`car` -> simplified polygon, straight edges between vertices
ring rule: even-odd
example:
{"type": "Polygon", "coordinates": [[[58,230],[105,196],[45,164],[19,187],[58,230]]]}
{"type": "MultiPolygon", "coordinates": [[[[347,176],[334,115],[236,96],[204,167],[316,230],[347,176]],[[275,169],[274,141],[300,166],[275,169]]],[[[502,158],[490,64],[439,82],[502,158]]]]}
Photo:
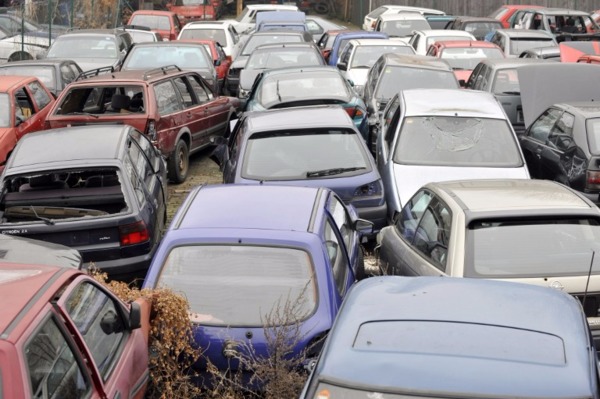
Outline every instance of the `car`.
{"type": "Polygon", "coordinates": [[[598,326],[600,287],[598,260],[594,255],[599,242],[600,209],[580,193],[557,182],[531,179],[483,179],[477,180],[430,183],[424,186],[407,202],[393,225],[382,229],[378,237],[379,249],[379,263],[382,273],[409,276],[442,276],[504,280],[564,290],[581,301],[597,345],[600,339],[598,326]]]}
{"type": "Polygon", "coordinates": [[[452,68],[457,79],[462,86],[465,86],[473,70],[482,59],[501,59],[505,58],[503,51],[496,45],[492,43],[479,40],[473,41],[444,40],[435,42],[429,47],[426,56],[437,57],[446,61],[452,68]]]}
{"type": "Polygon", "coordinates": [[[46,58],[51,59],[70,59],[76,62],[80,67],[84,71],[106,67],[112,67],[116,70],[120,66],[125,55],[132,44],[132,39],[128,32],[123,29],[81,29],[67,32],[61,35],[54,40],[47,53],[46,58]]]}
{"type": "Polygon", "coordinates": [[[5,398],[20,399],[30,398],[109,397],[121,396],[139,399],[143,398],[149,381],[148,348],[150,309],[148,302],[142,299],[127,305],[88,275],[78,269],[41,264],[19,264],[3,261],[0,265],[0,299],[11,306],[3,306],[0,312],[0,373],[4,381],[0,387],[0,395],[5,398]]]}
{"type": "MultiPolygon", "coordinates": [[[[203,79],[195,72],[181,70],[175,66],[146,71],[113,72],[109,74],[87,77],[70,84],[57,99],[56,103],[46,118],[46,128],[54,128],[65,127],[74,125],[120,123],[131,125],[152,139],[167,161],[170,180],[175,183],[181,183],[186,180],[189,170],[189,155],[211,145],[210,138],[215,135],[223,135],[228,131],[230,121],[235,119],[240,107],[239,99],[216,95],[203,79]]],[[[94,71],[87,75],[95,75],[94,71]]]]}
{"type": "Polygon", "coordinates": [[[53,40],[61,33],[62,29],[58,29],[56,24],[51,32],[43,28],[32,21],[15,14],[6,12],[7,13],[0,13],[0,62],[24,60],[31,60],[44,58],[47,51],[53,40]]]}
{"type": "Polygon", "coordinates": [[[367,141],[370,149],[374,154],[376,141],[379,133],[379,129],[381,114],[388,102],[399,90],[417,88],[461,88],[451,68],[446,61],[437,58],[415,55],[405,55],[388,53],[380,56],[368,73],[363,96],[367,107],[369,130],[367,141]]]}
{"type": "Polygon", "coordinates": [[[225,53],[228,57],[233,57],[233,50],[239,39],[239,35],[232,23],[224,21],[223,22],[215,21],[213,22],[195,22],[189,23],[183,27],[178,37],[178,40],[214,40],[222,46],[225,53]]]}
{"type": "Polygon", "coordinates": [[[544,8],[544,6],[538,5],[527,5],[519,4],[521,5],[510,4],[506,4],[501,6],[490,14],[489,17],[494,18],[498,20],[503,24],[504,28],[510,28],[510,22],[513,16],[518,10],[525,9],[544,8]]]}
{"type": "Polygon", "coordinates": [[[238,97],[243,98],[248,97],[257,76],[262,73],[272,69],[287,67],[292,66],[296,67],[311,66],[325,66],[326,63],[319,50],[314,43],[308,42],[294,43],[268,44],[259,46],[252,52],[244,68],[240,73],[240,82],[238,90],[238,97]]]}
{"type": "Polygon", "coordinates": [[[543,8],[541,9],[535,9],[525,12],[521,19],[520,24],[522,29],[542,30],[547,32],[554,36],[557,42],[577,40],[599,40],[599,36],[595,34],[600,32],[600,27],[594,22],[589,13],[585,12],[568,9],[554,8],[543,8]]]}
{"type": "Polygon", "coordinates": [[[419,13],[411,12],[402,12],[400,13],[392,13],[384,14],[378,17],[375,26],[374,31],[383,32],[387,34],[392,38],[407,43],[415,30],[429,30],[431,28],[424,16],[419,13]]]}
{"type": "Polygon", "coordinates": [[[271,30],[285,30],[304,31],[308,31],[308,28],[305,22],[306,16],[304,12],[298,11],[283,11],[273,12],[267,11],[263,12],[261,11],[256,14],[256,25],[253,32],[271,30]]]}
{"type": "Polygon", "coordinates": [[[475,36],[467,31],[457,30],[433,29],[427,30],[415,30],[408,43],[415,49],[416,54],[421,55],[425,55],[431,44],[437,41],[448,40],[476,40],[475,36]]]}
{"type": "Polygon", "coordinates": [[[327,60],[329,65],[336,66],[341,52],[349,41],[355,39],[389,39],[389,37],[386,33],[382,32],[346,31],[348,32],[339,32],[334,39],[329,55],[327,60]]]}
{"type": "Polygon", "coordinates": [[[360,217],[374,223],[374,233],[386,224],[386,214],[385,193],[374,161],[348,113],[338,105],[318,105],[247,113],[242,116],[228,140],[221,139],[211,158],[217,162],[223,172],[223,183],[272,185],[293,185],[330,188],[347,204],[355,207],[360,217]]]}
{"type": "Polygon", "coordinates": [[[243,34],[247,33],[255,28],[256,20],[256,16],[258,12],[273,11],[275,12],[280,11],[298,11],[298,7],[296,5],[286,4],[248,4],[243,9],[241,13],[233,20],[227,20],[232,23],[238,33],[243,34]]]}
{"type": "Polygon", "coordinates": [[[524,66],[540,63],[540,59],[516,58],[508,58],[504,59],[484,59],[477,65],[471,74],[465,88],[492,93],[496,97],[503,107],[513,127],[519,135],[526,129],[521,98],[521,90],[517,70],[524,66]]]}
{"type": "Polygon", "coordinates": [[[17,142],[29,133],[43,129],[46,117],[54,103],[54,98],[51,93],[35,76],[17,76],[9,75],[0,77],[0,170],[4,167],[17,142]]]}
{"type": "Polygon", "coordinates": [[[511,178],[529,179],[529,173],[515,133],[499,102],[490,93],[450,89],[411,89],[400,91],[392,98],[383,112],[381,120],[381,131],[376,144],[377,167],[382,177],[388,206],[388,219],[391,223],[403,207],[420,187],[431,181],[442,181],[464,179],[511,178]]]}
{"type": "Polygon", "coordinates": [[[323,340],[331,326],[341,303],[354,281],[364,273],[359,226],[370,227],[368,223],[357,218],[353,209],[345,206],[339,197],[328,189],[306,187],[227,185],[202,186],[192,189],[167,231],[144,284],[144,288],[169,288],[185,295],[190,303],[190,320],[193,325],[195,343],[203,353],[191,368],[210,381],[210,373],[206,371],[208,360],[221,372],[243,371],[245,384],[251,380],[249,371],[240,366],[240,358],[273,356],[268,342],[269,327],[283,328],[279,325],[265,326],[269,314],[283,321],[293,317],[299,328],[298,339],[290,344],[291,352],[285,357],[302,355],[313,361],[318,355],[323,340]],[[278,306],[296,309],[293,314],[276,314],[278,306]]]}
{"type": "Polygon", "coordinates": [[[226,92],[235,96],[239,95],[238,91],[239,87],[241,70],[245,68],[248,59],[254,50],[259,46],[267,44],[296,43],[306,42],[313,43],[312,37],[310,33],[306,31],[271,30],[267,31],[255,32],[249,35],[246,40],[238,42],[238,51],[235,51],[235,55],[226,80],[226,92]]]}
{"type": "Polygon", "coordinates": [[[164,41],[160,33],[153,31],[149,28],[144,26],[130,25],[124,25],[123,27],[130,35],[132,40],[132,44],[142,43],[147,42],[155,42],[164,41]]]}
{"type": "Polygon", "coordinates": [[[559,47],[542,47],[540,48],[534,48],[523,51],[519,56],[519,58],[525,58],[538,59],[548,61],[561,62],[561,51],[559,47]]]}
{"type": "Polygon", "coordinates": [[[449,15],[427,15],[425,17],[427,21],[431,27],[431,29],[445,29],[446,25],[450,22],[457,18],[457,16],[449,15]]]}
{"type": "Polygon", "coordinates": [[[573,63],[578,61],[582,56],[589,55],[600,55],[600,47],[597,41],[564,41],[559,43],[557,51],[559,54],[559,58],[560,62],[565,63],[573,63]]]}
{"type": "Polygon", "coordinates": [[[222,95],[225,82],[231,63],[231,57],[226,55],[222,46],[217,41],[213,40],[191,39],[182,39],[177,42],[181,43],[192,42],[202,44],[212,57],[217,77],[217,93],[222,95]]]}
{"type": "Polygon", "coordinates": [[[318,43],[326,31],[339,31],[348,30],[345,26],[337,24],[327,19],[317,16],[307,15],[305,21],[309,31],[312,34],[314,43],[318,43]]]}
{"type": "Polygon", "coordinates": [[[105,272],[112,279],[128,282],[144,277],[160,240],[162,230],[166,223],[166,167],[160,153],[142,133],[127,125],[96,125],[47,130],[28,134],[21,139],[14,150],[1,176],[0,207],[2,211],[0,233],[37,239],[74,248],[80,252],[86,269],[92,265],[105,272]]]}
{"type": "Polygon", "coordinates": [[[50,59],[42,59],[40,60],[16,61],[4,64],[0,64],[0,76],[7,75],[32,76],[36,76],[55,97],[59,95],[62,90],[70,83],[76,79],[82,71],[75,61],[70,60],[50,59]]]}
{"type": "Polygon", "coordinates": [[[508,58],[517,58],[522,52],[532,48],[551,47],[555,47],[559,45],[551,33],[544,31],[539,31],[520,29],[503,29],[495,32],[490,41],[500,47],[508,58]]]}
{"type": "Polygon", "coordinates": [[[244,112],[255,111],[262,111],[270,109],[295,107],[307,105],[330,104],[336,104],[341,106],[351,118],[356,128],[366,140],[368,131],[366,106],[362,99],[357,95],[350,83],[343,76],[339,70],[328,66],[304,66],[269,70],[258,76],[244,106],[244,112]]]}
{"type": "Polygon", "coordinates": [[[219,7],[211,1],[197,0],[176,0],[166,3],[166,9],[176,15],[183,26],[189,23],[197,21],[212,21],[218,19],[220,11],[219,7]]]}
{"type": "Polygon", "coordinates": [[[172,40],[176,40],[181,30],[181,24],[176,12],[157,10],[137,10],[132,13],[126,25],[145,26],[153,31],[159,33],[163,40],[167,41],[172,40]]]}
{"type": "Polygon", "coordinates": [[[600,64],[600,55],[583,55],[579,57],[577,61],[579,63],[596,64],[600,64]]]}
{"type": "Polygon", "coordinates": [[[488,33],[499,29],[503,29],[502,23],[496,19],[487,17],[482,17],[460,16],[447,24],[445,29],[456,30],[464,30],[473,34],[477,40],[483,40],[488,33]]]}
{"type": "Polygon", "coordinates": [[[317,42],[317,45],[321,51],[324,58],[327,62],[336,36],[340,33],[349,32],[352,30],[344,29],[342,30],[334,30],[326,31],[317,42]]]}
{"type": "Polygon", "coordinates": [[[382,15],[388,14],[392,14],[402,12],[411,12],[421,14],[425,16],[440,15],[445,15],[445,12],[436,9],[432,9],[417,7],[404,6],[396,5],[382,5],[365,15],[362,27],[363,31],[370,31],[374,30],[376,24],[376,20],[382,15]]]}
{"type": "Polygon", "coordinates": [[[196,72],[201,76],[211,88],[213,92],[218,93],[218,83],[217,74],[211,53],[207,50],[203,44],[194,42],[184,42],[179,41],[174,41],[147,43],[139,43],[132,46],[127,53],[119,69],[121,71],[140,71],[149,70],[172,65],[177,65],[179,68],[196,72]]]}
{"type": "Polygon", "coordinates": [[[410,55],[415,54],[414,49],[406,44],[394,39],[355,39],[349,41],[342,51],[338,60],[337,67],[345,78],[352,82],[354,89],[360,97],[364,95],[364,88],[369,70],[381,55],[387,53],[406,54],[410,55]]]}
{"type": "Polygon", "coordinates": [[[520,398],[557,397],[598,397],[598,386],[596,353],[579,304],[566,294],[555,290],[513,283],[467,279],[441,279],[437,277],[406,278],[394,276],[384,276],[361,281],[348,294],[311,375],[300,398],[427,398],[455,397],[482,398],[516,397],[520,398]],[[505,377],[510,383],[498,382],[505,377]]]}

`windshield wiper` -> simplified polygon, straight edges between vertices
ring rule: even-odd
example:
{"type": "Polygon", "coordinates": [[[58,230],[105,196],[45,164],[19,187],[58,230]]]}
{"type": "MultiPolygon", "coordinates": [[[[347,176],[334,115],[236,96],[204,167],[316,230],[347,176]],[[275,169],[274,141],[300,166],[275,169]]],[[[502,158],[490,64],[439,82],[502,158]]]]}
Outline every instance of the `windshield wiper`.
{"type": "Polygon", "coordinates": [[[315,171],[312,171],[306,172],[306,177],[319,177],[335,175],[342,174],[342,173],[354,171],[366,169],[365,167],[349,167],[347,168],[334,168],[315,171]]]}
{"type": "Polygon", "coordinates": [[[55,223],[53,220],[48,218],[39,216],[36,211],[34,206],[32,205],[31,204],[30,208],[34,214],[36,218],[44,222],[45,224],[50,225],[54,225],[55,223]]]}
{"type": "Polygon", "coordinates": [[[99,116],[95,114],[92,114],[88,112],[70,112],[69,115],[84,115],[93,117],[97,119],[99,116]]]}

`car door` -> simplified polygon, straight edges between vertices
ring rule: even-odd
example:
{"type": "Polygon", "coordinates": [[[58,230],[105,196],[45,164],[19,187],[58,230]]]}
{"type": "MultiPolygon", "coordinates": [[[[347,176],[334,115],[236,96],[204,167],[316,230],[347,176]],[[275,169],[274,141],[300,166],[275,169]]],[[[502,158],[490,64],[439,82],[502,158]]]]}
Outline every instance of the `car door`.
{"type": "Polygon", "coordinates": [[[219,136],[224,136],[228,128],[230,107],[229,98],[225,96],[217,96],[208,86],[204,80],[195,75],[189,74],[187,79],[193,92],[198,100],[203,113],[206,120],[205,124],[207,128],[206,132],[199,138],[199,146],[205,146],[210,144],[210,137],[214,135],[219,136]]]}
{"type": "Polygon", "coordinates": [[[156,122],[156,138],[152,138],[158,142],[158,147],[166,157],[169,157],[174,150],[181,126],[186,123],[186,118],[183,111],[183,105],[181,101],[181,97],[174,86],[174,83],[169,79],[159,82],[153,87],[157,110],[160,117],[156,122]]]}
{"type": "Polygon", "coordinates": [[[352,218],[348,213],[346,207],[341,200],[335,195],[331,193],[327,207],[327,210],[337,229],[344,245],[344,250],[347,254],[348,264],[352,271],[353,276],[349,277],[345,283],[348,287],[353,283],[355,278],[358,279],[365,277],[360,275],[361,272],[359,263],[365,263],[360,245],[360,238],[359,233],[353,226],[352,218]]]}
{"type": "Polygon", "coordinates": [[[26,89],[34,107],[34,115],[32,115],[32,121],[29,132],[34,131],[43,130],[45,121],[48,114],[54,101],[54,98],[44,85],[40,82],[36,80],[27,84],[26,89]]]}
{"type": "Polygon", "coordinates": [[[106,398],[142,398],[149,379],[148,358],[148,348],[143,333],[140,329],[130,330],[129,325],[129,313],[120,301],[102,287],[85,276],[81,276],[74,280],[60,297],[57,303],[63,314],[66,323],[70,324],[71,333],[84,344],[89,358],[94,360],[87,364],[100,378],[106,398]]]}
{"type": "Polygon", "coordinates": [[[553,158],[557,158],[553,148],[548,146],[548,138],[555,124],[561,115],[563,111],[555,108],[549,108],[537,119],[533,122],[524,135],[519,138],[520,142],[531,177],[540,179],[546,178],[548,163],[553,158]]]}
{"type": "Polygon", "coordinates": [[[182,123],[179,129],[184,129],[190,132],[191,136],[191,144],[189,149],[190,153],[199,148],[208,144],[210,133],[210,120],[206,104],[208,97],[205,93],[201,93],[195,90],[192,86],[192,81],[183,76],[179,76],[172,79],[179,95],[183,106],[182,112],[182,123]]]}

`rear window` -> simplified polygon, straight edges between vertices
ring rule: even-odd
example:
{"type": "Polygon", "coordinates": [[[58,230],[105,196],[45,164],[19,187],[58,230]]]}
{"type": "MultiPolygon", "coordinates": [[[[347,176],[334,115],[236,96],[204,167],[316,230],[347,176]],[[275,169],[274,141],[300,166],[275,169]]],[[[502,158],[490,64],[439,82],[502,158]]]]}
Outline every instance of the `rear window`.
{"type": "Polygon", "coordinates": [[[391,37],[404,37],[412,35],[412,32],[416,30],[427,30],[431,29],[429,23],[425,20],[416,19],[414,20],[407,20],[387,21],[382,23],[381,30],[386,33],[391,37]]]}
{"type": "MultiPolygon", "coordinates": [[[[586,122],[588,143],[590,151],[593,155],[600,155],[600,118],[596,118],[592,119],[588,119],[586,122]]],[[[2,102],[0,97],[0,99],[0,105],[2,102]]]]}
{"type": "Polygon", "coordinates": [[[304,320],[313,313],[317,305],[317,288],[314,279],[314,269],[309,254],[302,250],[291,248],[236,245],[198,245],[179,247],[172,249],[163,266],[158,281],[159,286],[168,287],[183,292],[189,301],[191,310],[191,320],[197,323],[224,326],[264,326],[266,316],[289,301],[299,306],[298,320],[304,320]]]}
{"type": "Polygon", "coordinates": [[[114,35],[106,35],[90,36],[75,34],[71,36],[63,35],[56,39],[48,51],[47,58],[75,59],[90,58],[109,58],[114,59],[118,58],[118,47],[114,35]]]}
{"type": "Polygon", "coordinates": [[[225,31],[224,29],[206,29],[184,29],[180,35],[180,39],[192,39],[209,40],[213,40],[219,43],[224,46],[227,46],[227,41],[225,31]]]}
{"type": "Polygon", "coordinates": [[[424,117],[407,117],[402,126],[396,146],[394,156],[394,163],[413,165],[489,167],[519,167],[523,165],[518,145],[507,121],[505,120],[477,118],[473,117],[426,116],[424,117]]]}
{"type": "Polygon", "coordinates": [[[43,83],[47,86],[50,91],[55,90],[57,87],[55,76],[55,70],[53,66],[35,66],[19,65],[14,67],[6,66],[0,68],[0,75],[7,75],[30,76],[35,76],[43,83]]]}
{"type": "Polygon", "coordinates": [[[171,45],[165,46],[153,46],[134,47],[125,60],[123,65],[122,70],[140,70],[157,68],[169,65],[176,64],[179,68],[195,70],[196,69],[209,68],[213,61],[209,51],[207,54],[203,46],[194,47],[190,46],[175,46],[171,45]]]}
{"type": "Polygon", "coordinates": [[[242,55],[250,56],[254,49],[261,45],[275,43],[302,42],[302,35],[278,35],[274,34],[272,35],[254,35],[249,38],[241,52],[241,56],[242,55]]]}
{"type": "Polygon", "coordinates": [[[394,66],[387,66],[381,75],[376,90],[375,95],[376,99],[389,100],[400,90],[419,88],[434,88],[457,89],[459,85],[453,72],[449,70],[448,71],[406,67],[394,66]]]}
{"type": "Polygon", "coordinates": [[[262,50],[263,51],[256,50],[250,57],[245,68],[248,69],[272,69],[293,66],[323,65],[321,55],[312,49],[286,49],[274,51],[272,48],[268,51],[262,50]]]}
{"type": "Polygon", "coordinates": [[[441,58],[445,61],[455,70],[473,70],[482,59],[499,59],[504,58],[504,53],[498,48],[487,48],[465,47],[463,48],[445,48],[441,54],[441,58]]]}
{"type": "Polygon", "coordinates": [[[502,69],[497,71],[493,84],[492,91],[495,94],[520,95],[520,86],[519,82],[518,75],[516,68],[511,68],[509,69],[502,69]]]}
{"type": "Polygon", "coordinates": [[[145,114],[146,99],[143,86],[90,86],[82,87],[78,86],[71,89],[61,98],[63,99],[55,111],[55,115],[95,115],[112,116],[122,118],[129,114],[145,114]]]}
{"type": "Polygon", "coordinates": [[[170,30],[171,28],[170,18],[168,16],[150,15],[134,15],[130,24],[133,25],[144,26],[148,27],[152,29],[161,30],[170,30]]]}
{"type": "Polygon", "coordinates": [[[414,50],[411,46],[398,44],[400,45],[367,46],[358,46],[354,54],[351,67],[356,68],[370,68],[382,54],[388,53],[405,54],[414,54],[414,50]]]}

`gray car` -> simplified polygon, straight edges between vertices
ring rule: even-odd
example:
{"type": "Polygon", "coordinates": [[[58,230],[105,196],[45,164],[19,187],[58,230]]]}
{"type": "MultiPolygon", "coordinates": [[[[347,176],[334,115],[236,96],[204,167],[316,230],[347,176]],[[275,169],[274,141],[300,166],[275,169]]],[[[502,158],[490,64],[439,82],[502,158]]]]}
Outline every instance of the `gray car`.
{"type": "Polygon", "coordinates": [[[301,395],[300,399],[332,398],[377,399],[443,398],[598,398],[598,369],[595,351],[579,304],[565,293],[550,289],[496,281],[478,281],[470,279],[406,278],[388,276],[367,279],[358,283],[346,297],[316,365],[301,395]]]}
{"type": "Polygon", "coordinates": [[[551,33],[541,30],[515,29],[501,29],[496,31],[495,32],[490,41],[500,47],[508,58],[517,58],[522,52],[532,48],[547,47],[554,47],[559,45],[551,33]]]}
{"type": "Polygon", "coordinates": [[[73,60],[51,59],[16,61],[0,65],[0,75],[37,76],[50,92],[56,96],[70,83],[76,79],[83,70],[73,60]]]}
{"type": "Polygon", "coordinates": [[[441,276],[504,280],[560,289],[580,299],[596,340],[600,340],[600,320],[599,316],[600,298],[600,216],[600,210],[582,194],[556,182],[540,180],[491,179],[430,183],[421,188],[405,205],[393,224],[381,230],[378,236],[380,269],[386,274],[409,276],[441,276]]]}

